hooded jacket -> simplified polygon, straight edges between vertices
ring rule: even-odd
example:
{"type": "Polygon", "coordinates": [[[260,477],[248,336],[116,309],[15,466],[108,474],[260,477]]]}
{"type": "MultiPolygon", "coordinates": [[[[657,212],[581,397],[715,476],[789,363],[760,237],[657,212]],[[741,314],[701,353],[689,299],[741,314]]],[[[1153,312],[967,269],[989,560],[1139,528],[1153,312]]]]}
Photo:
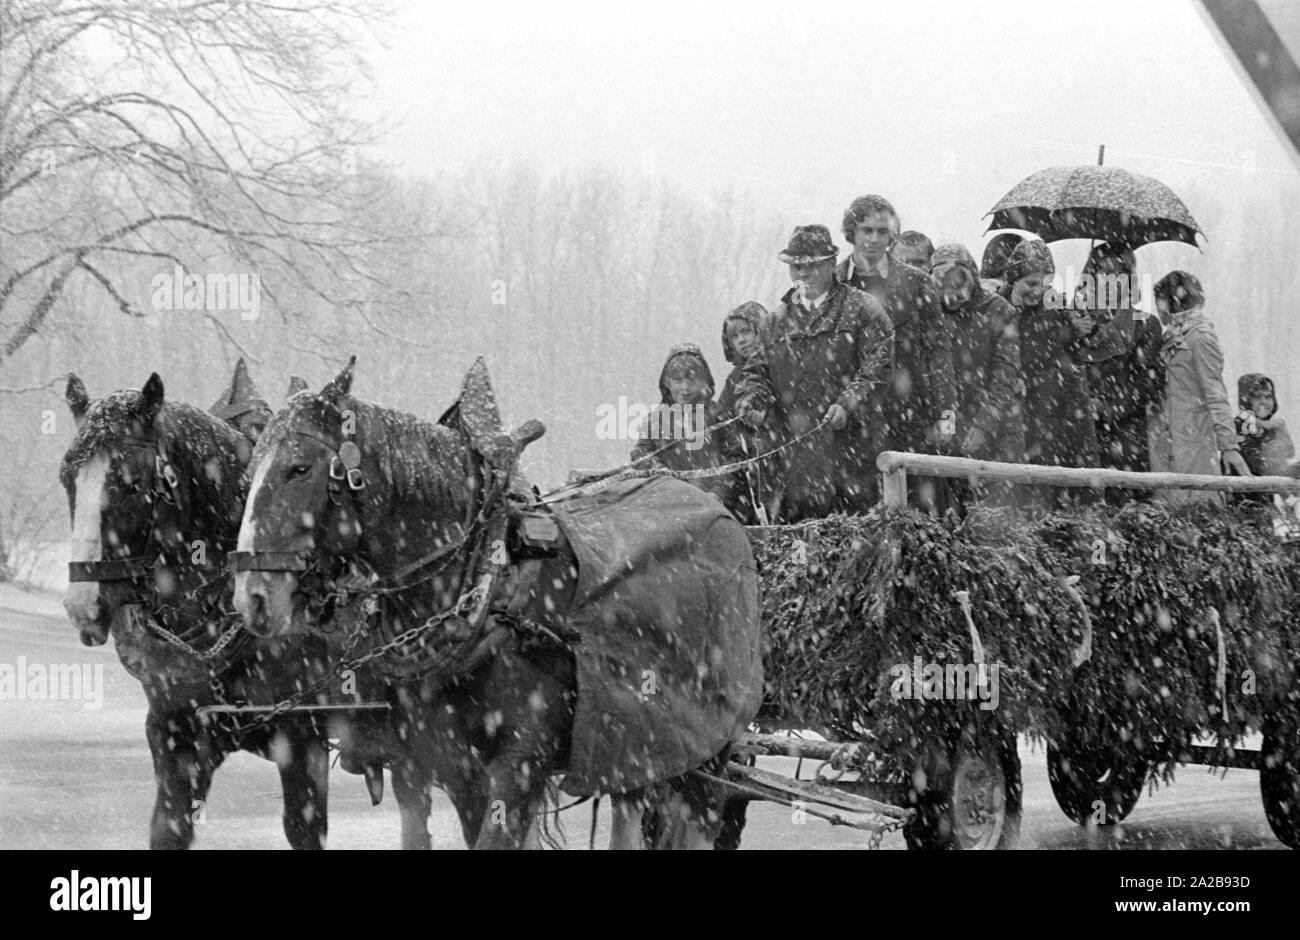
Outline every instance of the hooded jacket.
{"type": "Polygon", "coordinates": [[[761,304],[751,301],[736,307],[725,318],[722,327],[721,343],[726,361],[733,366],[718,397],[718,404],[729,415],[734,414],[738,387],[742,374],[743,358],[733,346],[727,334],[727,325],[734,320],[743,320],[749,324],[756,334],[760,335],[761,323],[767,312],[761,304]]]}
{"type": "Polygon", "coordinates": [[[1238,402],[1240,411],[1236,419],[1236,427],[1242,456],[1254,475],[1283,475],[1295,454],[1295,447],[1285,421],[1277,416],[1278,406],[1274,383],[1268,376],[1258,373],[1248,373],[1238,378],[1238,402]],[[1254,416],[1252,400],[1263,389],[1274,397],[1274,408],[1263,420],[1254,416]]]}
{"type": "Polygon", "coordinates": [[[969,274],[973,288],[971,298],[955,310],[943,308],[945,328],[950,337],[958,404],[957,440],[964,456],[981,459],[1017,462],[1023,460],[1024,442],[1020,341],[1017,311],[1006,299],[983,290],[975,260],[963,245],[951,244],[936,248],[931,265],[938,279],[950,265],[960,267],[969,274]],[[972,431],[977,431],[982,439],[976,447],[972,431]]]}
{"type": "MultiPolygon", "coordinates": [[[[1024,407],[1025,463],[1073,467],[1096,467],[1099,463],[1098,447],[1089,390],[1080,360],[1081,339],[1067,310],[1046,307],[1041,301],[1036,306],[1018,309],[1022,374],[1025,388],[1024,407]]],[[[1014,285],[1007,285],[1000,296],[1010,302],[1014,285]]]]}
{"type": "Polygon", "coordinates": [[[1151,470],[1148,440],[1149,417],[1159,406],[1166,380],[1164,366],[1160,353],[1164,331],[1157,315],[1136,318],[1130,306],[1112,311],[1113,319],[1097,328],[1080,346],[1080,360],[1084,367],[1095,413],[1100,465],[1106,468],[1144,472],[1151,470]]]}
{"type": "Polygon", "coordinates": [[[888,447],[899,451],[933,452],[935,448],[928,437],[933,426],[942,419],[944,412],[956,410],[957,398],[952,363],[950,340],[946,331],[937,286],[931,276],[888,256],[888,274],[883,278],[867,276],[850,254],[836,269],[836,278],[874,297],[884,308],[894,330],[894,351],[890,364],[891,375],[882,404],[888,447]]]}
{"type": "MultiPolygon", "coordinates": [[[[674,346],[666,359],[659,378],[661,401],[651,412],[631,455],[634,461],[650,457],[650,463],[672,470],[683,471],[711,469],[742,459],[743,455],[731,427],[706,433],[702,432],[727,417],[713,397],[716,386],[710,369],[699,347],[692,344],[674,346]],[[692,358],[702,371],[708,387],[709,401],[699,406],[676,405],[667,381],[667,373],[674,360],[681,357],[692,358]]],[[[730,509],[736,497],[734,474],[687,480],[699,488],[714,494],[730,509]]]]}

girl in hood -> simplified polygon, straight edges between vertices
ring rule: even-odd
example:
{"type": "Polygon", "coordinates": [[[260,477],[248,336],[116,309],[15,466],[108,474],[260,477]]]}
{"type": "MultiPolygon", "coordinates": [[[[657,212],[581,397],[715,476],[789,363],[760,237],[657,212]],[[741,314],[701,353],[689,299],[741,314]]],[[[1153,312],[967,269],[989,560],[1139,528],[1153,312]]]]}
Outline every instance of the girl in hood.
{"type": "MultiPolygon", "coordinates": [[[[670,351],[659,377],[661,403],[652,410],[632,452],[633,461],[648,457],[650,463],[677,471],[712,469],[744,458],[729,427],[715,431],[706,430],[728,417],[714,399],[715,382],[701,349],[693,344],[680,344],[670,351]]],[[[733,474],[689,480],[696,486],[714,495],[731,511],[739,509],[733,474]]]]}
{"type": "Polygon", "coordinates": [[[740,379],[743,363],[758,349],[760,322],[768,315],[766,310],[760,303],[750,301],[743,304],[732,310],[724,320],[722,334],[722,347],[726,361],[733,366],[717,402],[729,414],[734,412],[736,386],[740,379]]]}

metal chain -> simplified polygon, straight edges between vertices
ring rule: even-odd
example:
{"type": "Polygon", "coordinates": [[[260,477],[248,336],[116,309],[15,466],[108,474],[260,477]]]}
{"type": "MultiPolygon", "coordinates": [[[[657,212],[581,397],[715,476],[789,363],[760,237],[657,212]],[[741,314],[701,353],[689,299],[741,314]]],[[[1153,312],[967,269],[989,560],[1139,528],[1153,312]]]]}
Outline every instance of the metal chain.
{"type": "Polygon", "coordinates": [[[226,615],[231,621],[232,625],[221,634],[212,646],[205,650],[196,648],[166,628],[155,618],[150,617],[149,628],[159,634],[165,641],[201,662],[208,663],[214,660],[238,636],[242,629],[242,618],[235,614],[226,615]]]}
{"type": "MultiPolygon", "coordinates": [[[[356,669],[418,639],[423,634],[447,620],[460,614],[465,603],[480,590],[481,585],[477,585],[458,599],[457,603],[448,610],[430,617],[423,623],[404,631],[389,641],[355,658],[342,660],[334,665],[326,676],[272,706],[270,711],[255,717],[247,727],[237,732],[235,737],[239,738],[264,725],[329,685],[347,671],[356,669]]],[[[345,648],[345,655],[360,638],[365,629],[358,629],[345,648]]]]}

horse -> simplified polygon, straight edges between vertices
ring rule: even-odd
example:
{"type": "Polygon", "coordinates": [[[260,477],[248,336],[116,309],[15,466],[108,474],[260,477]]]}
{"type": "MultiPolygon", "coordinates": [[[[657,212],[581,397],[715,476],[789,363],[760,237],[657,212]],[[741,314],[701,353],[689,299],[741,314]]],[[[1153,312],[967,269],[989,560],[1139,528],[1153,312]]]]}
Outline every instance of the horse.
{"type": "Polygon", "coordinates": [[[234,547],[247,489],[239,448],[241,434],[224,422],[184,402],[167,400],[162,380],[154,372],[139,392],[128,389],[91,402],[80,378],[70,375],[65,394],[78,430],[62,462],[60,476],[67,493],[74,535],[64,606],[84,645],[101,646],[112,632],[122,665],[142,684],[148,703],[146,728],[157,788],[150,829],[151,849],[182,849],[191,846],[214,773],[227,754],[242,749],[276,761],[283,791],[283,829],[293,849],[323,849],[327,831],[327,731],[309,719],[282,717],[246,729],[206,728],[196,713],[201,706],[252,701],[279,702],[325,671],[325,644],[311,639],[253,643],[230,610],[231,581],[225,569],[226,556],[234,547]]]}
{"type": "MultiPolygon", "coordinates": [[[[264,638],[328,629],[314,614],[313,597],[338,592],[343,580],[368,584],[360,593],[376,602],[377,613],[355,638],[390,672],[395,736],[404,745],[407,786],[440,785],[455,807],[467,846],[477,849],[532,847],[538,818],[554,792],[553,776],[574,773],[576,732],[584,707],[580,677],[590,674],[582,646],[599,639],[574,628],[600,618],[616,621],[606,605],[618,595],[584,596],[576,555],[559,532],[551,549],[529,550],[528,528],[520,528],[520,507],[536,506],[535,493],[517,471],[518,455],[540,432],[529,425],[511,435],[502,430],[482,360],[476,361],[459,399],[437,424],[351,396],[354,359],[316,396],[300,394],[270,421],[253,454],[251,484],[235,557],[235,605],[249,631],[264,638]]],[[[574,795],[610,794],[614,799],[614,848],[641,848],[643,809],[654,803],[664,847],[712,847],[721,816],[684,772],[720,759],[757,709],[762,675],[725,727],[711,728],[694,755],[677,761],[677,776],[666,781],[626,773],[623,784],[590,773],[574,795]]],[[[724,512],[698,550],[720,546],[740,560],[736,584],[740,629],[758,662],[757,585],[749,543],[740,525],[724,512]]],[[[427,844],[423,816],[402,812],[403,846],[427,844]]],[[[670,481],[683,505],[710,497],[680,481],[670,481]]],[[[626,612],[625,634],[655,626],[626,612]]],[[[709,669],[691,661],[691,679],[709,669]]],[[[729,608],[706,591],[719,612],[729,608]]],[[[661,599],[671,585],[657,585],[661,599]]]]}

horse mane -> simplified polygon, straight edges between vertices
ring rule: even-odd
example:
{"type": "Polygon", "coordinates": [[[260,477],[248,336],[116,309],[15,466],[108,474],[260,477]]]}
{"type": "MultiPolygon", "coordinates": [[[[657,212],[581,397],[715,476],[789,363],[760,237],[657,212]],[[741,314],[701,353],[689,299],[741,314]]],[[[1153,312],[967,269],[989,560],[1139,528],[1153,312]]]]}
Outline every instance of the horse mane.
{"type": "MultiPolygon", "coordinates": [[[[192,518],[188,521],[193,531],[217,535],[239,521],[239,514],[231,509],[242,507],[247,491],[247,481],[238,451],[239,432],[225,422],[184,401],[168,399],[163,402],[155,426],[175,471],[180,478],[189,481],[192,518]]],[[[145,430],[142,419],[143,395],[138,390],[122,390],[91,403],[61,464],[60,480],[71,496],[74,492],[77,473],[89,460],[127,438],[144,436],[145,430]]]]}
{"type": "Polygon", "coordinates": [[[469,444],[456,430],[389,407],[347,396],[336,405],[317,396],[298,394],[274,416],[259,439],[250,466],[257,466],[266,450],[276,447],[291,431],[311,428],[336,438],[342,425],[344,410],[355,414],[355,433],[352,437],[364,455],[378,462],[383,480],[367,480],[367,488],[378,483],[386,496],[401,502],[418,501],[440,512],[459,513],[465,506],[465,460],[469,444]]]}

